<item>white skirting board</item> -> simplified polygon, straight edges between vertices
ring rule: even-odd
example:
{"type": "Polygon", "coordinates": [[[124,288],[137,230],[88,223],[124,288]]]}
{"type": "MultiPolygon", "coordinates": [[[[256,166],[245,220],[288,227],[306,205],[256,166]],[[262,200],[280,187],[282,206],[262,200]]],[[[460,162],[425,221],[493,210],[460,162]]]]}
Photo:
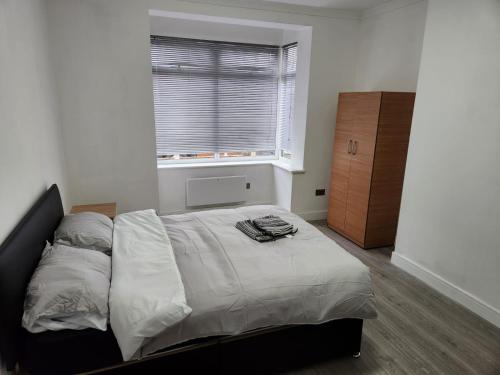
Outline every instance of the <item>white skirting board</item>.
{"type": "Polygon", "coordinates": [[[402,255],[395,252],[393,252],[390,262],[424,282],[441,293],[475,313],[500,328],[500,310],[499,310],[459,287],[431,271],[402,255]]]}
{"type": "Polygon", "coordinates": [[[307,221],[321,220],[325,220],[327,217],[327,211],[325,210],[319,210],[315,211],[297,212],[294,212],[303,219],[307,221]]]}

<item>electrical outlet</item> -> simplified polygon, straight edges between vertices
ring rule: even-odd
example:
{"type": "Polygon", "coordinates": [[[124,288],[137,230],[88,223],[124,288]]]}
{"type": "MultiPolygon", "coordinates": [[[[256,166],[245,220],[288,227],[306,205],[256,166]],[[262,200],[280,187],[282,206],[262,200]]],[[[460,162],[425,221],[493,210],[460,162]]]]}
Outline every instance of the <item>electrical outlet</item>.
{"type": "Polygon", "coordinates": [[[246,185],[246,189],[250,189],[251,187],[251,186],[250,182],[247,182],[246,185]]]}
{"type": "Polygon", "coordinates": [[[324,196],[326,191],[324,190],[326,189],[316,189],[315,194],[317,196],[324,196]]]}

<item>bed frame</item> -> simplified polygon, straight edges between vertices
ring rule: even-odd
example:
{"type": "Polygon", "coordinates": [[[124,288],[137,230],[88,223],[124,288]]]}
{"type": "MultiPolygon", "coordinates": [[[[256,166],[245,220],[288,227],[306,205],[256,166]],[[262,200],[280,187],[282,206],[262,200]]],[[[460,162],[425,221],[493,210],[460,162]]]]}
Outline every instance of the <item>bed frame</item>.
{"type": "Polygon", "coordinates": [[[135,361],[123,362],[116,340],[110,327],[105,332],[92,329],[77,331],[72,330],[54,331],[32,334],[22,328],[21,323],[26,288],[37,265],[46,242],[53,240],[53,234],[64,214],[58,186],[52,185],[39,199],[22,219],[0,247],[0,351],[1,361],[11,372],[21,368],[33,374],[61,374],[82,372],[99,373],[132,373],[163,370],[189,372],[200,371],[207,373],[268,373],[302,365],[328,357],[344,355],[359,356],[363,321],[359,319],[341,319],[317,325],[302,325],[267,328],[232,336],[213,337],[195,340],[168,348],[135,361]]]}

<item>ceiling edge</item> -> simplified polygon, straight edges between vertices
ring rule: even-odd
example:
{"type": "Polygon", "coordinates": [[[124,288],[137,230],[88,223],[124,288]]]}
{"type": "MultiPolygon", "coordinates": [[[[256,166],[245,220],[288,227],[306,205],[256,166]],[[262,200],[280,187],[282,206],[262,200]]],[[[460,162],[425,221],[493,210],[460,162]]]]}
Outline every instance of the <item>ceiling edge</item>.
{"type": "Polygon", "coordinates": [[[256,1],[240,0],[179,0],[183,2],[205,4],[220,6],[266,11],[281,13],[287,13],[310,16],[332,18],[360,20],[362,16],[362,11],[350,10],[345,10],[330,8],[322,8],[289,4],[273,3],[265,2],[260,0],[256,1]]]}
{"type": "Polygon", "coordinates": [[[364,19],[395,11],[427,0],[388,0],[388,1],[365,10],[361,12],[361,19],[364,19]]]}

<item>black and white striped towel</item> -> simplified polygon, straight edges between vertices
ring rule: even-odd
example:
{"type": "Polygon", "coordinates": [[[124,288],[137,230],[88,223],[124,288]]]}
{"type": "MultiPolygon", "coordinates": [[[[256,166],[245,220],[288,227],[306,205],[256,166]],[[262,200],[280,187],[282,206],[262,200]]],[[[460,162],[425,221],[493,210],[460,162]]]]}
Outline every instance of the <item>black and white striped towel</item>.
{"type": "Polygon", "coordinates": [[[264,232],[274,237],[281,237],[285,236],[289,234],[294,234],[298,231],[296,230],[293,225],[281,219],[279,216],[269,215],[253,220],[253,224],[259,229],[264,232]]]}
{"type": "Polygon", "coordinates": [[[270,235],[269,235],[255,227],[255,226],[252,221],[253,220],[243,220],[245,221],[241,221],[237,222],[236,227],[238,229],[248,236],[249,237],[259,242],[265,242],[274,240],[274,238],[270,235]]]}
{"type": "Polygon", "coordinates": [[[252,220],[246,220],[238,222],[235,227],[251,238],[259,242],[265,242],[274,240],[290,234],[292,235],[296,233],[297,229],[287,222],[276,216],[270,215],[252,220]]]}

